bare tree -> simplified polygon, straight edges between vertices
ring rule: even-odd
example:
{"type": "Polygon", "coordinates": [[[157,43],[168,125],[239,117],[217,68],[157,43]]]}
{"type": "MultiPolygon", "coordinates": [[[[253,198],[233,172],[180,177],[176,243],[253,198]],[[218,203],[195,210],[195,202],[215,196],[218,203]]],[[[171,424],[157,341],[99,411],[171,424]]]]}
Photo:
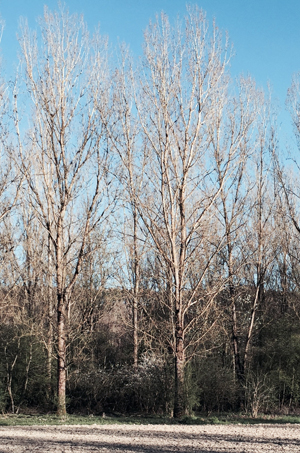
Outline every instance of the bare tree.
{"type": "Polygon", "coordinates": [[[87,248],[87,242],[91,233],[106,215],[110,203],[107,197],[109,157],[103,142],[103,130],[96,106],[101,98],[104,104],[109,77],[106,54],[107,41],[96,35],[91,39],[88,34],[83,18],[76,15],[71,15],[61,6],[58,12],[51,12],[45,7],[43,18],[39,20],[40,34],[31,32],[25,22],[19,39],[24,67],[24,78],[31,105],[30,128],[24,137],[22,132],[24,128],[19,115],[18,92],[15,93],[15,122],[19,143],[17,159],[22,173],[26,179],[30,201],[36,217],[49,235],[53,264],[55,268],[53,279],[56,290],[58,380],[57,385],[58,398],[57,411],[61,417],[66,413],[66,348],[68,325],[72,303],[72,292],[86,254],[92,252],[91,247],[87,248]]]}
{"type": "Polygon", "coordinates": [[[274,149],[273,156],[277,186],[277,206],[278,212],[277,223],[280,224],[281,234],[281,249],[282,263],[280,263],[281,279],[280,285],[285,301],[285,305],[287,302],[287,293],[293,294],[290,304],[296,315],[299,319],[299,310],[293,299],[299,287],[299,256],[298,249],[300,230],[300,194],[299,175],[300,164],[299,160],[300,142],[300,74],[298,73],[293,76],[291,85],[288,90],[286,103],[289,113],[290,113],[295,136],[295,147],[289,151],[289,165],[284,165],[280,158],[281,156],[274,149]]]}
{"type": "MultiPolygon", "coordinates": [[[[169,306],[173,327],[173,340],[171,344],[175,361],[175,372],[174,417],[181,416],[186,409],[185,392],[185,368],[189,347],[188,334],[197,330],[191,328],[211,306],[223,283],[215,280],[209,272],[215,258],[223,243],[223,238],[217,235],[214,219],[216,199],[220,196],[222,187],[230,170],[236,149],[227,149],[222,157],[221,172],[213,165],[213,148],[211,141],[212,131],[218,132],[215,122],[215,111],[224,112],[229,80],[226,67],[229,59],[227,42],[223,43],[222,36],[214,24],[210,34],[204,14],[197,8],[188,8],[183,32],[180,25],[172,29],[165,14],[145,31],[144,64],[137,84],[136,101],[138,115],[142,130],[141,143],[145,143],[142,192],[136,195],[139,213],[151,238],[153,249],[166,269],[169,306]],[[197,270],[191,279],[191,268],[197,264],[197,270]],[[214,243],[210,242],[215,232],[214,243]]],[[[197,332],[203,337],[203,332],[197,332]]]]}
{"type": "Polygon", "coordinates": [[[253,144],[252,135],[257,114],[256,107],[258,94],[256,93],[253,81],[241,79],[238,94],[228,102],[226,116],[216,110],[215,123],[217,127],[217,133],[212,129],[211,138],[216,166],[220,176],[218,182],[220,189],[220,200],[217,205],[219,213],[220,228],[224,230],[225,244],[221,252],[222,262],[224,266],[224,273],[227,280],[227,286],[228,291],[224,290],[225,297],[230,301],[232,322],[232,341],[235,372],[239,380],[241,373],[240,354],[238,340],[237,314],[236,299],[239,295],[236,292],[235,285],[239,287],[237,283],[240,269],[245,263],[241,262],[240,243],[249,208],[247,201],[249,197],[250,187],[245,181],[247,177],[247,166],[253,144]],[[225,184],[222,177],[222,168],[224,157],[228,152],[228,148],[234,156],[234,162],[225,184]]]}
{"type": "Polygon", "coordinates": [[[297,232],[300,233],[299,218],[299,205],[300,191],[297,174],[299,170],[299,162],[298,155],[300,148],[300,111],[299,107],[300,95],[300,75],[297,74],[293,77],[291,86],[288,91],[286,103],[291,116],[297,147],[290,155],[293,165],[288,170],[288,174],[281,163],[278,155],[274,153],[274,157],[276,166],[279,185],[279,193],[283,194],[284,202],[282,203],[282,207],[286,207],[288,217],[293,224],[297,232]]]}
{"type": "MultiPolygon", "coordinates": [[[[20,187],[20,182],[15,169],[13,165],[10,152],[11,146],[8,115],[10,106],[9,104],[8,87],[2,77],[0,77],[0,222],[5,218],[15,205],[20,187]]],[[[1,41],[4,28],[4,23],[0,16],[0,43],[1,41]]]]}
{"type": "MultiPolygon", "coordinates": [[[[0,75],[0,271],[2,280],[3,290],[1,300],[1,312],[5,318],[6,308],[9,304],[10,292],[15,285],[19,276],[12,265],[15,246],[16,246],[14,232],[14,220],[10,215],[17,202],[21,184],[19,176],[17,171],[13,164],[11,153],[12,147],[12,138],[10,132],[10,106],[8,92],[8,86],[0,75]]],[[[0,17],[0,42],[4,28],[4,23],[0,17]]]]}
{"type": "Polygon", "coordinates": [[[276,229],[274,223],[275,205],[274,181],[272,177],[272,163],[270,158],[276,146],[276,138],[269,109],[269,102],[265,100],[265,106],[262,105],[261,113],[258,117],[259,125],[258,123],[257,144],[256,151],[251,158],[255,172],[254,189],[251,195],[251,209],[248,222],[248,232],[247,230],[249,261],[249,269],[252,275],[249,280],[250,285],[254,290],[254,294],[251,299],[251,304],[249,320],[244,347],[244,354],[242,366],[244,376],[249,369],[249,354],[257,316],[257,311],[264,301],[265,295],[265,289],[268,279],[268,274],[271,274],[274,266],[274,254],[276,239],[276,229]]]}
{"type": "Polygon", "coordinates": [[[271,238],[271,233],[269,228],[272,206],[268,184],[271,166],[266,163],[270,154],[268,148],[272,143],[272,133],[268,110],[263,93],[256,89],[254,81],[250,79],[241,79],[239,93],[231,102],[231,107],[226,116],[225,128],[221,131],[222,121],[216,118],[215,123],[219,125],[219,133],[212,138],[215,150],[216,165],[221,173],[222,154],[227,146],[236,147],[235,161],[229,176],[221,188],[221,201],[219,207],[221,228],[224,228],[225,244],[221,254],[228,283],[224,295],[230,302],[232,337],[232,343],[235,375],[239,384],[243,385],[245,377],[245,371],[248,364],[248,355],[254,328],[257,309],[263,295],[263,288],[266,271],[270,264],[268,260],[267,245],[271,238]],[[240,334],[246,329],[241,327],[241,321],[239,317],[239,301],[244,300],[244,311],[247,305],[247,296],[252,300],[246,334],[240,334]],[[251,277],[246,277],[246,268],[251,270],[251,277]],[[254,295],[249,295],[249,288],[253,288],[254,283],[254,295]]]}
{"type": "Polygon", "coordinates": [[[122,268],[127,270],[122,278],[122,285],[127,294],[132,307],[133,364],[136,368],[138,364],[139,334],[138,318],[140,291],[140,266],[144,248],[145,238],[141,230],[140,216],[138,210],[137,199],[142,187],[144,162],[143,147],[141,140],[141,127],[135,112],[134,99],[134,75],[129,51],[123,46],[121,50],[121,59],[119,67],[114,74],[112,95],[110,104],[109,115],[105,115],[101,107],[99,111],[106,124],[111,149],[117,154],[120,165],[117,177],[122,188],[119,201],[123,208],[123,223],[119,222],[124,250],[125,262],[122,262],[122,268]]]}

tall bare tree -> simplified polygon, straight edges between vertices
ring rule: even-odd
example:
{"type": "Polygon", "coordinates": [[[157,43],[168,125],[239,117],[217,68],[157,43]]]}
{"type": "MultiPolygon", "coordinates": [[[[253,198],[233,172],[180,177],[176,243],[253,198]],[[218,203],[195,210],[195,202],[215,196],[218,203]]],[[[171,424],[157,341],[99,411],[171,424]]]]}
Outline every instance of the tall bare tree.
{"type": "Polygon", "coordinates": [[[243,230],[249,211],[249,205],[248,201],[250,189],[249,184],[246,185],[248,164],[254,141],[253,133],[257,115],[256,107],[258,94],[252,80],[241,79],[237,95],[229,100],[226,107],[226,115],[216,110],[215,122],[217,134],[214,127],[211,133],[211,140],[214,151],[215,164],[219,174],[220,199],[217,204],[220,222],[220,227],[224,232],[224,247],[221,252],[222,261],[224,265],[224,275],[227,280],[227,291],[224,290],[225,297],[230,301],[232,324],[232,341],[235,372],[239,380],[241,373],[240,354],[238,340],[237,313],[236,300],[238,296],[235,286],[239,287],[238,281],[240,268],[246,264],[241,261],[240,247],[242,239],[243,230]],[[222,177],[222,170],[224,158],[230,151],[234,158],[232,167],[225,184],[222,177]]]}
{"type": "Polygon", "coordinates": [[[24,128],[18,110],[18,92],[15,93],[15,122],[19,143],[17,159],[22,173],[26,179],[30,202],[34,210],[35,216],[48,233],[51,244],[52,259],[55,269],[53,280],[56,289],[58,384],[57,413],[62,416],[66,413],[66,347],[68,332],[68,320],[72,304],[72,292],[86,254],[93,251],[87,244],[90,234],[105,216],[109,206],[106,189],[109,183],[109,156],[103,142],[103,131],[100,118],[96,108],[100,99],[104,106],[109,77],[106,53],[107,42],[97,34],[91,40],[82,17],[71,15],[61,6],[58,12],[52,12],[45,8],[43,18],[39,19],[40,33],[31,32],[25,22],[21,31],[20,42],[26,87],[31,104],[31,113],[29,118],[30,128],[24,136],[22,132],[24,128]]]}
{"type": "Polygon", "coordinates": [[[216,231],[214,219],[214,206],[230,169],[237,148],[225,150],[220,163],[221,171],[212,163],[214,151],[211,140],[212,131],[219,132],[215,123],[216,112],[224,112],[229,81],[227,66],[230,56],[227,44],[214,24],[210,33],[204,13],[197,8],[188,8],[184,26],[171,27],[165,14],[145,31],[144,62],[136,93],[136,104],[142,131],[141,143],[145,143],[145,161],[143,186],[137,201],[140,216],[151,238],[153,249],[166,268],[165,275],[170,276],[167,286],[174,334],[172,345],[175,362],[174,417],[181,416],[186,409],[185,392],[185,368],[189,346],[188,335],[195,320],[192,315],[197,313],[197,319],[207,310],[222,287],[222,283],[209,278],[209,270],[224,240],[216,234],[213,246],[211,234],[216,231]],[[197,263],[197,270],[191,279],[191,267],[197,263]],[[199,308],[205,300],[205,307],[199,308]]]}
{"type": "MultiPolygon", "coordinates": [[[[11,145],[9,130],[9,122],[8,118],[10,105],[9,104],[8,87],[1,75],[0,78],[0,222],[4,219],[14,206],[16,202],[20,186],[20,182],[13,164],[10,153],[11,145]]],[[[0,42],[1,42],[4,26],[4,21],[0,18],[0,42]]]]}
{"type": "MultiPolygon", "coordinates": [[[[299,276],[298,278],[299,258],[298,249],[300,230],[300,195],[299,174],[300,162],[299,158],[300,142],[300,74],[298,73],[293,75],[292,82],[287,94],[286,104],[291,117],[295,138],[295,146],[289,150],[289,165],[284,165],[280,158],[279,153],[273,152],[277,180],[278,210],[278,221],[281,227],[281,234],[283,261],[281,264],[281,283],[285,301],[289,286],[293,288],[299,288],[299,276]]],[[[297,305],[293,300],[291,304],[298,318],[300,312],[296,307],[297,305]]]]}
{"type": "MultiPolygon", "coordinates": [[[[11,267],[11,260],[16,246],[13,227],[14,221],[10,215],[17,202],[21,183],[17,170],[14,166],[11,154],[12,144],[10,132],[9,118],[11,113],[8,92],[8,87],[1,73],[0,78],[0,252],[1,256],[0,261],[0,269],[2,281],[6,287],[6,296],[2,292],[1,305],[1,313],[5,313],[4,309],[7,305],[9,292],[14,286],[18,278],[17,274],[11,267]]],[[[2,38],[2,34],[4,29],[4,23],[0,16],[0,43],[2,38]]]]}
{"type": "Polygon", "coordinates": [[[138,364],[139,334],[138,318],[140,291],[140,267],[145,239],[141,231],[141,225],[137,202],[137,198],[142,186],[144,161],[143,148],[141,141],[141,126],[135,111],[134,100],[134,75],[131,58],[128,49],[123,46],[121,50],[121,62],[114,75],[112,95],[110,104],[109,115],[105,115],[101,106],[99,111],[106,124],[111,149],[117,154],[120,165],[117,176],[121,186],[120,201],[124,208],[123,225],[118,226],[122,232],[122,240],[125,252],[125,260],[122,264],[122,268],[126,270],[122,286],[127,292],[132,308],[133,363],[136,368],[138,364]]]}
{"type": "MultiPolygon", "coordinates": [[[[254,329],[257,309],[262,297],[266,270],[270,264],[267,244],[271,240],[270,223],[272,208],[271,195],[268,185],[270,173],[270,167],[267,163],[269,156],[269,148],[272,144],[272,129],[267,106],[262,92],[255,87],[254,80],[241,78],[238,96],[230,100],[231,107],[226,116],[225,128],[212,138],[215,150],[216,167],[220,168],[224,146],[237,147],[234,164],[225,184],[221,187],[221,201],[219,207],[221,228],[224,228],[225,244],[221,254],[228,283],[224,295],[230,303],[232,333],[231,338],[233,351],[235,375],[239,384],[244,385],[245,373],[248,362],[249,349],[254,329]],[[245,311],[250,297],[251,303],[248,326],[242,326],[239,317],[239,301],[243,300],[245,311]],[[251,269],[251,277],[246,277],[245,268],[251,269]],[[253,289],[254,295],[249,293],[249,288],[253,289]]],[[[216,118],[215,123],[222,127],[222,121],[216,118]]]]}

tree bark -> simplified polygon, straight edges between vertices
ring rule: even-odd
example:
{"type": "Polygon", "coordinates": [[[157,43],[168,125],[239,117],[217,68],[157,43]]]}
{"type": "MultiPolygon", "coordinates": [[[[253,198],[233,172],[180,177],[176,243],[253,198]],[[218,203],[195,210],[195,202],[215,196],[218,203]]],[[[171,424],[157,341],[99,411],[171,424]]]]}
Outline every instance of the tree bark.
{"type": "Polygon", "coordinates": [[[183,328],[182,324],[179,311],[176,315],[176,324],[175,339],[176,343],[175,358],[175,362],[174,387],[175,385],[174,394],[174,418],[178,418],[183,416],[186,412],[186,406],[185,383],[185,358],[184,347],[183,328]]]}
{"type": "Polygon", "coordinates": [[[66,407],[66,334],[65,330],[66,320],[66,315],[65,302],[62,294],[58,294],[57,311],[57,326],[58,338],[57,342],[58,356],[57,364],[58,364],[57,394],[57,416],[63,417],[67,414],[66,407]]]}
{"type": "Polygon", "coordinates": [[[138,328],[138,305],[139,283],[139,258],[138,254],[137,233],[138,216],[137,209],[134,203],[133,212],[133,242],[134,252],[133,250],[134,255],[133,260],[134,258],[134,276],[133,274],[134,283],[133,281],[134,286],[133,291],[134,291],[132,308],[133,320],[133,358],[134,366],[137,367],[138,365],[138,351],[139,347],[138,328]]]}

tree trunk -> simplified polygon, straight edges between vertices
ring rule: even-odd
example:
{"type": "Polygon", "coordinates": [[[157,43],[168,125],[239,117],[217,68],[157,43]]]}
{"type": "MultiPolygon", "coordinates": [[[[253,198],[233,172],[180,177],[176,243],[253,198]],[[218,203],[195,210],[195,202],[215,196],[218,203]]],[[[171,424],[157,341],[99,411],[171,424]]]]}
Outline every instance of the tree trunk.
{"type": "Polygon", "coordinates": [[[52,366],[53,344],[53,335],[52,314],[53,316],[52,300],[50,299],[50,295],[49,293],[48,310],[48,329],[47,350],[47,366],[48,388],[48,397],[50,401],[50,399],[52,395],[52,366]]]}
{"type": "Polygon", "coordinates": [[[60,293],[58,296],[57,317],[58,316],[57,322],[58,322],[58,361],[58,377],[57,381],[58,385],[57,392],[57,415],[61,417],[66,416],[66,349],[65,326],[65,322],[66,318],[64,299],[60,293]]]}
{"type": "Polygon", "coordinates": [[[133,357],[134,367],[138,367],[138,307],[137,298],[138,297],[134,296],[133,303],[133,310],[132,308],[133,314],[133,357]]]}
{"type": "Polygon", "coordinates": [[[57,415],[62,417],[66,415],[66,341],[67,301],[65,283],[65,274],[66,270],[64,261],[64,257],[62,241],[63,236],[62,221],[62,215],[58,221],[57,230],[56,253],[56,269],[57,291],[57,349],[58,355],[57,359],[58,363],[57,388],[57,415]]]}
{"type": "Polygon", "coordinates": [[[51,240],[49,232],[48,235],[48,256],[47,283],[48,289],[47,287],[48,307],[48,328],[47,351],[47,366],[48,388],[48,397],[49,403],[53,395],[52,386],[52,366],[53,344],[53,308],[52,293],[51,270],[51,252],[50,254],[51,240]]]}
{"type": "Polygon", "coordinates": [[[234,360],[235,376],[239,384],[242,384],[244,380],[244,373],[243,364],[241,359],[240,352],[238,337],[237,328],[237,322],[236,307],[234,299],[232,302],[232,344],[233,348],[234,360]]]}
{"type": "Polygon", "coordinates": [[[175,358],[175,364],[174,387],[175,385],[174,394],[174,417],[177,418],[182,417],[186,412],[186,406],[185,383],[184,375],[185,363],[184,343],[183,332],[183,328],[179,318],[179,313],[176,313],[177,320],[176,324],[175,339],[176,343],[175,358]]]}
{"type": "Polygon", "coordinates": [[[138,215],[136,206],[134,204],[133,219],[133,226],[134,232],[133,230],[134,235],[133,240],[134,252],[134,292],[132,309],[133,319],[133,356],[134,366],[137,367],[138,365],[138,304],[139,282],[139,261],[137,239],[137,229],[138,215]]]}

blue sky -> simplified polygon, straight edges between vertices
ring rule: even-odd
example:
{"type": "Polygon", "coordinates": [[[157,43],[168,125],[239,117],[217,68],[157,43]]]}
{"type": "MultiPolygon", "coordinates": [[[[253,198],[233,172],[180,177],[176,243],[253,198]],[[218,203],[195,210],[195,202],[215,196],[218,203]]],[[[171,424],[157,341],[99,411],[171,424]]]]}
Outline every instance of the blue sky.
{"type": "MultiPolygon", "coordinates": [[[[215,18],[217,24],[220,29],[228,32],[230,40],[234,45],[235,56],[232,62],[232,74],[237,75],[241,73],[253,76],[259,85],[265,88],[270,81],[274,98],[278,99],[278,102],[283,112],[286,93],[291,81],[292,74],[300,71],[300,0],[195,0],[188,3],[199,5],[205,11],[210,22],[215,18]]],[[[108,35],[112,44],[117,44],[118,39],[129,44],[133,52],[137,54],[141,53],[141,45],[143,38],[143,31],[151,18],[163,10],[172,20],[178,16],[184,16],[186,1],[180,0],[68,0],[64,2],[71,13],[75,12],[82,13],[91,31],[100,23],[100,29],[102,33],[108,35]]],[[[57,8],[57,1],[51,0],[46,1],[40,0],[0,0],[0,13],[6,24],[2,44],[3,68],[9,74],[17,61],[18,44],[16,38],[20,16],[27,17],[31,27],[36,27],[36,17],[43,15],[43,8],[46,3],[51,10],[57,8]]],[[[288,114],[281,113],[280,120],[283,124],[282,129],[286,136],[290,134],[288,114]]]]}

